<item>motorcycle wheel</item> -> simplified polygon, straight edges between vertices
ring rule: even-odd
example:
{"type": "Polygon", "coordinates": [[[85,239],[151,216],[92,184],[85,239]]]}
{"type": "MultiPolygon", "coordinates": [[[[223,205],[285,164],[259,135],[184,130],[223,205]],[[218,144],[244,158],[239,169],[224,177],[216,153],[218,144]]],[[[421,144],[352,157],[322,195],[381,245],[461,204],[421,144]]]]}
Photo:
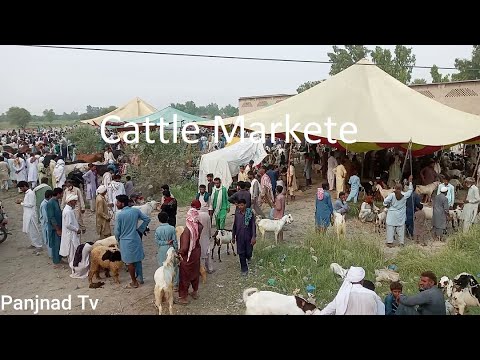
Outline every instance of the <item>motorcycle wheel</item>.
{"type": "Polygon", "coordinates": [[[0,243],[3,243],[7,238],[7,231],[4,227],[0,227],[0,243]]]}

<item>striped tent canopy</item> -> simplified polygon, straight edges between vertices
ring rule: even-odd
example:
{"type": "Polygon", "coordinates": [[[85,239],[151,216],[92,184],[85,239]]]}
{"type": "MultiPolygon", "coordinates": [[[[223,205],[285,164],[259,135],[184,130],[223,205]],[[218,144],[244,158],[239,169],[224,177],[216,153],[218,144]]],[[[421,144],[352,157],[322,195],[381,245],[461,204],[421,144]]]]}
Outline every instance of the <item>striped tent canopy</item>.
{"type": "MultiPolygon", "coordinates": [[[[275,104],[244,115],[244,127],[258,132],[259,128],[255,123],[262,123],[269,134],[272,124],[279,124],[275,129],[276,136],[283,138],[286,131],[286,114],[289,116],[290,127],[298,123],[296,134],[304,133],[305,125],[312,123],[320,125],[322,131],[314,133],[315,128],[310,128],[310,139],[320,139],[322,144],[329,144],[326,134],[328,130],[324,124],[328,118],[337,125],[332,127],[331,138],[340,140],[341,125],[348,122],[355,124],[358,132],[354,135],[348,135],[347,139],[357,140],[352,145],[339,141],[332,146],[354,152],[362,152],[394,147],[406,150],[412,141],[412,155],[423,156],[452,146],[459,143],[478,143],[480,139],[480,116],[460,111],[442,104],[419,93],[400,82],[369,61],[364,59],[323,82],[297,95],[275,104]]],[[[225,125],[240,124],[236,117],[223,119],[225,125]]],[[[201,124],[205,126],[215,126],[214,120],[201,124]]]]}
{"type": "Polygon", "coordinates": [[[148,114],[134,118],[130,119],[123,123],[117,125],[122,127],[127,122],[135,123],[139,125],[144,124],[148,117],[150,123],[155,124],[159,123],[160,119],[164,118],[164,123],[166,128],[171,128],[174,120],[175,114],[177,119],[177,125],[179,129],[186,123],[200,123],[206,120],[204,118],[183,112],[172,107],[168,106],[158,111],[148,114]]]}

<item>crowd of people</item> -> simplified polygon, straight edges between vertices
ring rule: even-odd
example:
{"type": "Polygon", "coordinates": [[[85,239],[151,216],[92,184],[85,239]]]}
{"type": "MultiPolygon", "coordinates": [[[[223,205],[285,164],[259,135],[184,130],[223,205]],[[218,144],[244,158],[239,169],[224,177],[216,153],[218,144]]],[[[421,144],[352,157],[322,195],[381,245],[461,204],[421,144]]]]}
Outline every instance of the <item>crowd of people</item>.
{"type": "MultiPolygon", "coordinates": [[[[114,235],[118,242],[123,262],[127,265],[131,280],[127,288],[137,288],[144,283],[142,263],[145,256],[142,241],[151,219],[135,207],[135,186],[129,175],[123,183],[111,148],[105,148],[103,163],[109,165],[100,180],[95,163],[88,164],[88,171],[82,176],[85,183],[85,193],[65,176],[65,160],[75,161],[75,146],[65,139],[65,132],[53,130],[20,135],[13,132],[2,136],[3,147],[16,144],[19,151],[15,156],[3,150],[0,160],[0,180],[4,191],[15,185],[25,196],[23,202],[23,232],[27,233],[36,255],[46,249],[56,268],[66,259],[73,278],[87,278],[89,264],[80,239],[86,230],[83,215],[88,207],[95,215],[96,232],[99,240],[114,235]],[[51,179],[41,175],[43,160],[50,155],[56,163],[51,179]]],[[[177,234],[177,202],[168,185],[162,186],[162,197],[158,219],[160,224],[155,231],[158,265],[163,266],[169,248],[173,247],[180,256],[174,280],[175,289],[178,293],[177,304],[189,304],[188,295],[197,300],[201,266],[210,274],[215,271],[209,255],[213,228],[224,232],[228,214],[234,204],[232,236],[239,258],[241,275],[248,275],[256,238],[256,217],[280,220],[285,214],[286,203],[295,200],[299,188],[294,160],[283,152],[279,162],[255,164],[253,160],[241,165],[234,191],[223,185],[221,179],[214,174],[208,174],[191,203],[182,233],[177,234]],[[189,294],[190,285],[194,291],[189,294]]],[[[366,172],[373,172],[375,182],[393,188],[393,192],[384,198],[383,205],[386,209],[386,245],[392,247],[395,237],[402,246],[405,242],[405,235],[425,244],[428,236],[420,197],[414,191],[417,184],[428,185],[441,179],[433,200],[432,228],[435,239],[443,240],[450,210],[455,207],[455,191],[448,176],[440,176],[434,160],[413,176],[408,176],[407,189],[401,184],[405,175],[400,154],[392,154],[386,179],[374,166],[366,172]]],[[[375,293],[365,287],[365,271],[361,268],[351,268],[337,296],[321,313],[326,314],[445,314],[443,295],[436,290],[437,278],[432,272],[421,273],[420,294],[412,296],[403,296],[401,284],[392,282],[390,295],[382,302],[375,293]]],[[[360,199],[362,161],[355,156],[340,155],[325,147],[305,145],[304,172],[306,189],[313,186],[313,176],[315,169],[322,174],[322,185],[316,190],[315,223],[318,231],[325,231],[332,223],[332,216],[335,212],[346,216],[350,211],[349,203],[356,203],[360,199]]],[[[480,196],[475,180],[470,176],[464,181],[469,191],[463,203],[464,231],[467,231],[476,218],[480,196]]],[[[373,196],[366,196],[362,201],[359,217],[362,222],[376,221],[380,209],[375,205],[373,196]]],[[[201,152],[211,151],[225,146],[225,136],[215,145],[211,134],[201,133],[199,145],[201,152]]],[[[269,144],[285,146],[282,140],[269,144]]],[[[284,240],[281,231],[278,239],[284,240]]]]}
{"type": "MultiPolygon", "coordinates": [[[[315,219],[317,230],[323,232],[333,224],[333,216],[335,212],[345,215],[349,212],[349,202],[356,203],[362,187],[370,185],[371,188],[378,183],[381,189],[392,189],[382,200],[382,204],[386,213],[386,246],[393,247],[395,237],[402,247],[405,243],[405,236],[415,240],[418,244],[427,245],[430,239],[444,241],[448,222],[452,220],[451,211],[458,209],[460,215],[456,217],[463,222],[463,231],[467,232],[476,220],[480,198],[478,184],[473,177],[467,177],[463,183],[468,190],[465,199],[455,199],[456,189],[451,183],[452,178],[446,174],[441,174],[434,159],[427,161],[426,166],[403,182],[400,155],[395,155],[392,159],[386,182],[391,186],[387,186],[379,176],[366,183],[361,183],[358,173],[360,169],[358,164],[343,155],[338,162],[333,151],[324,151],[328,154],[327,165],[327,176],[323,178],[321,186],[317,189],[315,219]],[[415,191],[418,185],[427,186],[434,185],[432,206],[431,227],[427,221],[423,208],[426,204],[427,197],[423,198],[415,191]]],[[[375,187],[370,192],[362,201],[358,217],[363,222],[378,222],[381,209],[375,205],[374,199],[375,187]]],[[[305,173],[307,187],[309,183],[307,171],[305,173]]]]}

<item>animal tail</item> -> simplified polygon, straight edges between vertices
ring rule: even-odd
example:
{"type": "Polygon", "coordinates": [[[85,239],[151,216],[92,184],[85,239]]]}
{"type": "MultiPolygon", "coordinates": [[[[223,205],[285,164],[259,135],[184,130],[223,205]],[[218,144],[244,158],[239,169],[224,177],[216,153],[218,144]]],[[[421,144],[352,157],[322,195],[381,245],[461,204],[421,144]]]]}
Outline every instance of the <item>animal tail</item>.
{"type": "Polygon", "coordinates": [[[243,295],[243,299],[245,303],[246,303],[250,295],[259,291],[258,290],[257,288],[249,288],[245,290],[244,289],[243,295]]]}

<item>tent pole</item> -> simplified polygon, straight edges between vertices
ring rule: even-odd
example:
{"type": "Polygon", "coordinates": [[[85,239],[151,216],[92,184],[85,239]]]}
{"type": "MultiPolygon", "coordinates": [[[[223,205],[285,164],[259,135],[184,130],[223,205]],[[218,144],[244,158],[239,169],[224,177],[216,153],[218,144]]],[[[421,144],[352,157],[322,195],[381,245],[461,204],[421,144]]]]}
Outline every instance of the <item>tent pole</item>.
{"type": "MultiPolygon", "coordinates": [[[[477,181],[478,182],[479,178],[478,180],[477,172],[480,160],[480,151],[479,153],[476,160],[476,164],[474,170],[473,176],[471,177],[474,177],[477,181]]],[[[466,163],[465,159],[464,158],[464,163],[466,163]]]]}
{"type": "Polygon", "coordinates": [[[361,169],[361,179],[363,179],[364,173],[365,160],[366,154],[367,153],[363,152],[363,159],[361,169]]]}
{"type": "Polygon", "coordinates": [[[290,170],[290,162],[292,161],[291,159],[292,143],[288,143],[289,149],[289,151],[287,161],[287,182],[286,187],[287,185],[286,192],[286,204],[289,204],[288,198],[289,198],[288,192],[289,193],[288,189],[290,185],[290,175],[291,177],[290,170]]]}

